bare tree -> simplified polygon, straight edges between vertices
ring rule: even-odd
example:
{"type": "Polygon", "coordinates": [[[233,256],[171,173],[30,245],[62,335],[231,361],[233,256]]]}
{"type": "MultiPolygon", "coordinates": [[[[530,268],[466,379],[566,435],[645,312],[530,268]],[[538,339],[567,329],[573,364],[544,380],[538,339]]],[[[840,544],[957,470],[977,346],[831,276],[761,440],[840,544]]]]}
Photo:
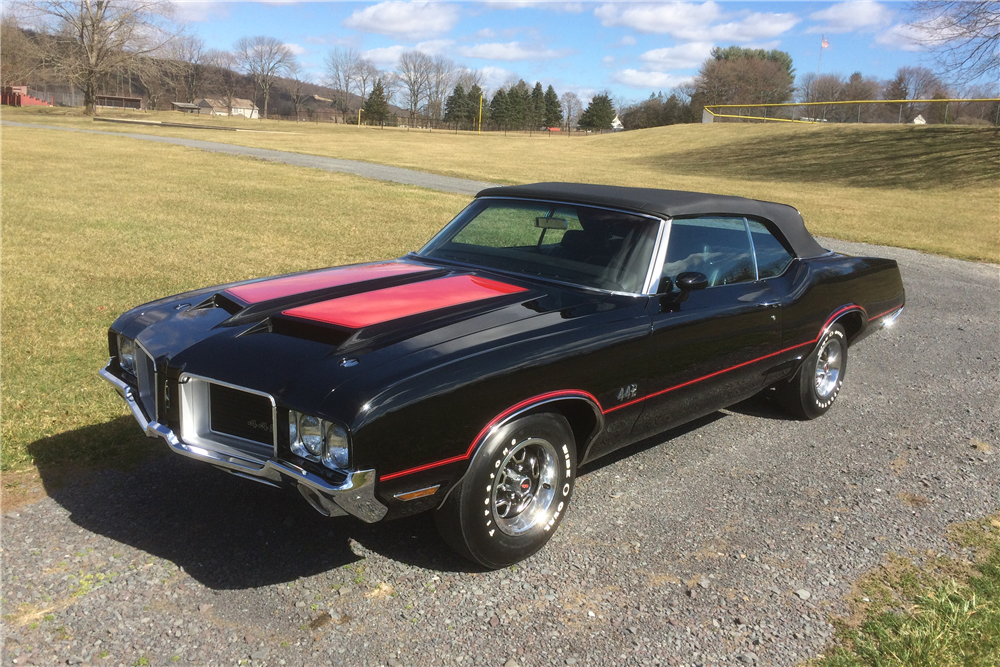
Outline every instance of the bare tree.
{"type": "Polygon", "coordinates": [[[154,55],[136,59],[127,64],[126,74],[131,86],[132,80],[137,80],[146,97],[147,109],[156,110],[163,96],[172,93],[176,94],[175,82],[181,79],[183,74],[184,64],[178,61],[167,58],[158,57],[154,55]]]}
{"type": "Polygon", "coordinates": [[[165,0],[43,0],[23,3],[25,16],[37,30],[51,34],[56,43],[49,55],[54,71],[84,91],[85,114],[94,114],[99,87],[102,82],[114,74],[126,70],[138,59],[158,51],[175,38],[178,31],[171,19],[173,4],[165,0]]]}
{"type": "Polygon", "coordinates": [[[334,97],[336,105],[341,112],[346,114],[349,110],[350,90],[354,85],[361,58],[357,51],[353,49],[345,49],[335,48],[330,51],[325,59],[325,84],[336,91],[334,97]]]}
{"type": "Polygon", "coordinates": [[[947,1],[919,1],[912,5],[919,18],[913,25],[916,29],[918,40],[934,49],[943,74],[957,81],[968,82],[987,78],[993,81],[1000,79],[1000,3],[992,1],[951,0],[947,1]]]}
{"type": "Polygon", "coordinates": [[[184,101],[191,102],[198,97],[203,81],[205,70],[205,56],[206,52],[203,40],[193,35],[186,35],[178,38],[171,45],[167,55],[176,62],[184,101]]]}
{"type": "Polygon", "coordinates": [[[428,82],[428,117],[439,120],[443,117],[444,100],[452,89],[456,74],[456,66],[453,60],[443,55],[433,57],[428,82]]]}
{"type": "Polygon", "coordinates": [[[431,74],[434,64],[431,58],[422,52],[414,50],[403,52],[400,56],[397,66],[397,74],[400,87],[405,96],[411,122],[423,103],[427,100],[431,74]]]}
{"type": "Polygon", "coordinates": [[[302,68],[298,62],[294,61],[287,67],[285,88],[288,93],[295,112],[296,120],[299,120],[299,112],[305,99],[308,95],[305,91],[305,87],[308,82],[304,76],[302,68]]]}
{"type": "Polygon", "coordinates": [[[36,40],[29,35],[22,29],[16,16],[12,15],[9,11],[5,11],[0,22],[0,75],[3,87],[27,84],[29,78],[43,65],[43,52],[36,40]]]}
{"type": "Polygon", "coordinates": [[[237,60],[242,70],[253,79],[256,86],[263,94],[262,118],[266,118],[270,91],[277,79],[293,61],[294,57],[290,50],[278,39],[265,36],[239,38],[234,49],[237,60]]]}
{"type": "Polygon", "coordinates": [[[354,87],[361,99],[360,102],[362,106],[367,98],[370,87],[374,85],[380,74],[378,69],[371,60],[364,59],[359,59],[353,77],[354,87]]]}
{"type": "Polygon", "coordinates": [[[475,69],[463,68],[457,71],[455,83],[460,84],[468,91],[477,85],[481,90],[484,85],[484,75],[482,71],[475,69]]]}
{"type": "Polygon", "coordinates": [[[211,49],[205,55],[205,63],[213,68],[213,87],[223,92],[223,97],[227,107],[227,115],[232,116],[233,101],[243,88],[247,85],[245,77],[237,71],[238,63],[235,55],[228,51],[211,49]]]}
{"type": "Polygon", "coordinates": [[[572,92],[566,92],[561,97],[561,103],[564,110],[565,121],[567,129],[572,129],[574,124],[574,120],[578,119],[579,114],[582,107],[581,102],[576,94],[572,92]]]}
{"type": "Polygon", "coordinates": [[[399,77],[395,71],[389,70],[380,71],[380,77],[382,80],[387,103],[396,105],[395,100],[400,92],[401,86],[399,77]]]}

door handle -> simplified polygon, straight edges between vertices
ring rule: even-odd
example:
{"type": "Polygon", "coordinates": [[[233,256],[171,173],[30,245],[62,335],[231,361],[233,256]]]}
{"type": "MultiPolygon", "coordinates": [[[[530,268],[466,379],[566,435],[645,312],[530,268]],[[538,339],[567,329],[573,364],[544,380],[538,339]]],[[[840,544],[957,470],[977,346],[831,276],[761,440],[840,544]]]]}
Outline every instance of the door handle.
{"type": "Polygon", "coordinates": [[[779,301],[774,301],[772,302],[758,303],[758,308],[779,308],[781,304],[779,301]]]}

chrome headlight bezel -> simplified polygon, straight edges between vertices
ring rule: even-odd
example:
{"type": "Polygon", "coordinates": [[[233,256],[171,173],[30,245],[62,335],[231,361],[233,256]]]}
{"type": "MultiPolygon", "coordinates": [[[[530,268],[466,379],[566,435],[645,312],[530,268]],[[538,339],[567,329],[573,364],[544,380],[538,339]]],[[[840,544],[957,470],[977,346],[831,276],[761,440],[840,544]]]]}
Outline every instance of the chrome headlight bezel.
{"type": "Polygon", "coordinates": [[[289,423],[288,431],[290,451],[297,456],[321,464],[330,469],[337,470],[347,470],[350,463],[350,443],[346,428],[335,422],[318,418],[309,414],[290,409],[288,413],[289,423]],[[318,443],[309,440],[318,436],[320,439],[318,443]]]}
{"type": "Polygon", "coordinates": [[[135,341],[120,334],[118,336],[118,363],[122,370],[134,376],[136,375],[136,354],[137,346],[135,341]]]}

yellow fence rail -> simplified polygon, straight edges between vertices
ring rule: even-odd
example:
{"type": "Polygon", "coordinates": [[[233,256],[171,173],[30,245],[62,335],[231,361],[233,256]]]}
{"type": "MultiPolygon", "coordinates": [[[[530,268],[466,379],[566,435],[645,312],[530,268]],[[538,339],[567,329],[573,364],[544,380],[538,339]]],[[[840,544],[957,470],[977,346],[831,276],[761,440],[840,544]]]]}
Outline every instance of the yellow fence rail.
{"type": "MultiPolygon", "coordinates": [[[[861,100],[749,104],[728,104],[706,105],[703,110],[703,122],[711,123],[715,118],[724,119],[729,118],[741,120],[756,120],[770,122],[814,123],[828,122],[824,119],[804,118],[795,119],[794,114],[794,108],[803,107],[823,107],[843,105],[858,105],[859,109],[858,117],[860,122],[861,111],[862,105],[900,105],[902,110],[903,105],[938,103],[950,104],[955,103],[1000,103],[1000,98],[949,98],[944,99],[882,100],[861,100]],[[767,116],[767,108],[789,108],[793,108],[792,118],[783,118],[775,116],[767,116]],[[736,114],[721,112],[730,109],[741,109],[754,110],[763,109],[763,115],[736,114]]],[[[997,118],[994,124],[1000,124],[1000,104],[998,104],[997,118]]]]}

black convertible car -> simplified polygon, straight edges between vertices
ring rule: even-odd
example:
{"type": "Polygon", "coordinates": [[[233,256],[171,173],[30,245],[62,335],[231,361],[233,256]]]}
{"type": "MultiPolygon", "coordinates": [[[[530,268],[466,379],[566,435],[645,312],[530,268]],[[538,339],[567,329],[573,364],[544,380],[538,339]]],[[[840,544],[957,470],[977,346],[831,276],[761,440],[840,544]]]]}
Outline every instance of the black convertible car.
{"type": "Polygon", "coordinates": [[[609,452],[765,391],[798,418],[816,418],[832,407],[845,376],[849,347],[895,319],[903,309],[904,290],[895,260],[851,257],[825,250],[810,235],[795,208],[731,196],[575,184],[547,183],[486,189],[420,251],[389,261],[319,270],[201,289],[139,306],[118,317],[109,332],[110,361],[100,374],[116,388],[147,435],[162,438],[173,450],[246,479],[298,491],[317,511],[330,516],[349,514],[368,522],[433,510],[443,538],[463,555],[491,568],[515,563],[542,548],[565,515],[579,466],[609,452]]]}

